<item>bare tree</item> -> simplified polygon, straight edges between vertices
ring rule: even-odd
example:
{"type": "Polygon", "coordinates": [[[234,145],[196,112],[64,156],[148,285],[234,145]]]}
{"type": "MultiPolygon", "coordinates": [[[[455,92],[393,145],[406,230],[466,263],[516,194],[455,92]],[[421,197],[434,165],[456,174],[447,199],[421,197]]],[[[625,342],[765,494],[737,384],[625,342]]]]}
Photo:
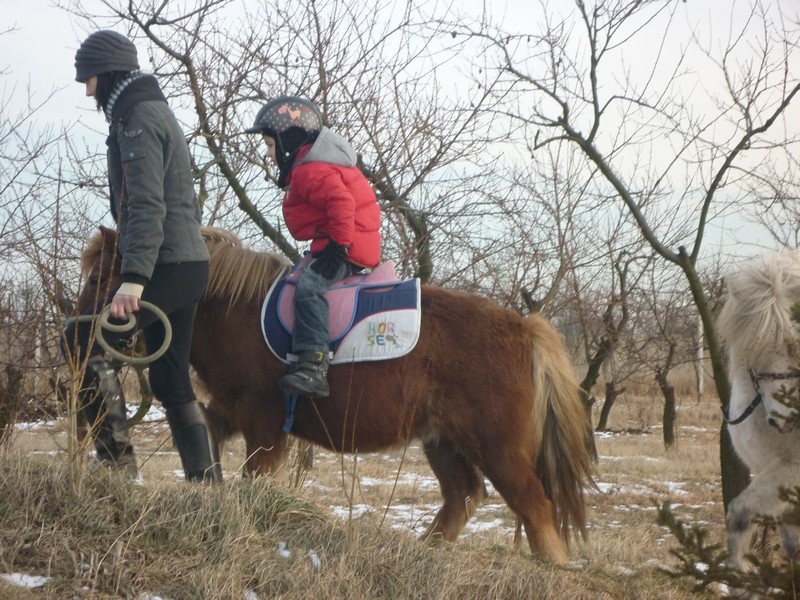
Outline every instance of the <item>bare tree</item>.
{"type": "MultiPolygon", "coordinates": [[[[639,333],[641,343],[637,352],[640,362],[648,373],[652,373],[655,381],[662,394],[664,403],[662,423],[662,432],[665,447],[670,448],[676,443],[677,400],[675,386],[671,383],[670,376],[673,368],[694,363],[696,359],[696,310],[685,287],[685,281],[678,280],[679,273],[654,268],[648,271],[642,290],[643,317],[639,333]]],[[[663,268],[663,263],[654,266],[663,268]]]]}
{"type": "MultiPolygon", "coordinates": [[[[527,110],[509,110],[509,115],[533,139],[535,148],[567,143],[581,148],[593,177],[627,208],[642,237],[662,259],[681,268],[703,324],[716,386],[722,403],[729,399],[729,380],[710,305],[697,268],[708,227],[717,219],[739,213],[742,200],[764,185],[770,160],[797,141],[797,133],[781,129],[782,118],[800,90],[800,82],[792,65],[798,52],[798,28],[790,29],[779,5],[754,0],[746,6],[734,5],[745,18],[735,22],[720,51],[697,30],[679,35],[679,19],[691,20],[689,4],[670,1],[588,2],[577,0],[571,13],[562,17],[541,3],[542,31],[514,36],[482,24],[455,29],[497,57],[496,70],[507,77],[508,89],[527,110]],[[628,63],[623,51],[635,46],[639,63],[628,63]],[[713,72],[720,85],[718,94],[708,83],[713,72]],[[697,72],[699,61],[716,71],[697,72]],[[651,58],[646,71],[637,70],[645,58],[651,58]]],[[[727,504],[746,484],[723,430],[722,443],[723,496],[727,504]]]]}
{"type": "MultiPolygon", "coordinates": [[[[55,90],[43,91],[4,86],[0,103],[0,227],[0,337],[3,341],[0,364],[5,375],[3,402],[19,404],[24,396],[43,407],[54,396],[50,375],[61,362],[58,350],[56,328],[60,320],[60,302],[65,296],[62,289],[62,278],[66,272],[56,274],[56,258],[65,251],[61,241],[54,233],[54,224],[58,222],[61,193],[58,175],[59,151],[66,134],[40,122],[43,109],[52,100],[55,90]]],[[[7,417],[22,406],[7,407],[3,409],[7,417]]],[[[6,69],[0,66],[0,82],[5,81],[6,69]]],[[[15,33],[13,29],[0,33],[12,37],[15,33]]]]}
{"type": "Polygon", "coordinates": [[[361,167],[376,188],[385,217],[384,254],[395,260],[403,273],[434,279],[434,268],[485,253],[482,232],[474,225],[495,204],[492,161],[485,148],[505,135],[490,129],[491,108],[497,103],[490,78],[454,95],[455,81],[444,82],[444,67],[459,58],[455,49],[434,45],[420,34],[426,17],[411,1],[400,7],[387,3],[366,12],[351,1],[329,0],[284,6],[265,2],[255,9],[220,0],[199,1],[192,10],[169,3],[104,2],[109,10],[104,19],[89,13],[79,0],[61,3],[89,27],[123,24],[141,45],[147,44],[151,65],[164,84],[171,102],[181,111],[193,153],[207,221],[246,231],[253,222],[274,246],[291,258],[298,258],[299,247],[285,235],[280,216],[281,192],[263,178],[274,180],[265,163],[258,136],[242,134],[265,99],[286,93],[307,96],[320,106],[325,122],[355,142],[361,167]]]}

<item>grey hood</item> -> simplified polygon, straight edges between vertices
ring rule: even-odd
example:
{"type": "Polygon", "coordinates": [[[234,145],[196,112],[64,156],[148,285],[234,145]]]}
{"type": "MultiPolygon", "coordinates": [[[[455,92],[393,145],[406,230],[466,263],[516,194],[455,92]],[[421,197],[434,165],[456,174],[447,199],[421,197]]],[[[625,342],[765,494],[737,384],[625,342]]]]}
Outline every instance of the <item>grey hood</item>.
{"type": "Polygon", "coordinates": [[[340,135],[332,131],[326,127],[322,127],[318,136],[308,153],[299,160],[295,165],[311,162],[323,162],[340,166],[351,168],[356,166],[356,153],[347,140],[340,135]]]}

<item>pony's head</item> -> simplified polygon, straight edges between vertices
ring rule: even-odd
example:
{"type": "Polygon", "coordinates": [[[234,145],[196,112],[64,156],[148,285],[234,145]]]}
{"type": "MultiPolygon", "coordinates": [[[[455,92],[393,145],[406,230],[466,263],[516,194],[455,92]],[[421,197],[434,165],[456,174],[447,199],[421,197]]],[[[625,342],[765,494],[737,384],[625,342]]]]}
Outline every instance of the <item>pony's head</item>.
{"type": "Polygon", "coordinates": [[[787,431],[800,423],[800,310],[800,251],[786,251],[763,255],[745,264],[738,272],[726,277],[727,297],[717,322],[720,335],[726,344],[730,359],[731,374],[744,371],[749,372],[755,394],[761,394],[771,424],[781,431],[787,431]]]}
{"type": "Polygon", "coordinates": [[[82,278],[85,282],[78,298],[76,309],[78,313],[83,313],[97,304],[98,300],[104,298],[116,283],[119,277],[119,263],[116,258],[117,252],[118,237],[115,230],[100,225],[98,233],[89,240],[81,255],[81,270],[82,278]]]}

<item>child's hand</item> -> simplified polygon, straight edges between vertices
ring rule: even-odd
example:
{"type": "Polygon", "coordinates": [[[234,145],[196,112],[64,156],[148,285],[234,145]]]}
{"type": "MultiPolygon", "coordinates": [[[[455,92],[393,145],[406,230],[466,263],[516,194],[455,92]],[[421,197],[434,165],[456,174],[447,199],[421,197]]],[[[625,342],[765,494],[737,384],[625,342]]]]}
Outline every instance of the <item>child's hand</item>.
{"type": "Polygon", "coordinates": [[[345,261],[347,254],[347,248],[333,241],[329,241],[327,245],[310,264],[311,269],[326,279],[330,280],[335,277],[341,265],[345,261]]]}

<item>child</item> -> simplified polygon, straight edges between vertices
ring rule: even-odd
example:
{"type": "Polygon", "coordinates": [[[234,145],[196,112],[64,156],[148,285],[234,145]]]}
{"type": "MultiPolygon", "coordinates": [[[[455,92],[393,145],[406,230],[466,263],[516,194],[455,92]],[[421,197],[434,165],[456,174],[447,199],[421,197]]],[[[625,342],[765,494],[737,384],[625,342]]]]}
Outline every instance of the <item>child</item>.
{"type": "Polygon", "coordinates": [[[299,97],[283,96],[266,103],[257,114],[254,125],[245,132],[262,134],[268,149],[268,156],[279,168],[278,186],[285,190],[282,207],[287,229],[296,240],[311,241],[310,249],[313,259],[298,280],[295,295],[295,324],[291,350],[299,356],[298,369],[280,379],[279,386],[286,392],[317,398],[330,395],[327,377],[329,357],[329,309],[325,294],[329,285],[363,268],[377,266],[380,259],[380,211],[375,194],[366,178],[356,166],[356,153],[344,138],[323,126],[320,111],[309,101],[299,97]]]}

